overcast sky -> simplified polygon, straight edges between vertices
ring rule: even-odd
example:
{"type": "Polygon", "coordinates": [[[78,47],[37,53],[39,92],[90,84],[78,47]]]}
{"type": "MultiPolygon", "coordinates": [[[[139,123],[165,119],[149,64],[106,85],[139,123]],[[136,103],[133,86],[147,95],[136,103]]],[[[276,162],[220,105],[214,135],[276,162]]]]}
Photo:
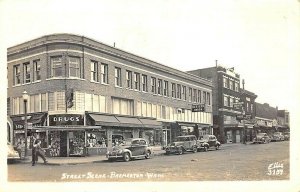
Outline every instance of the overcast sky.
{"type": "Polygon", "coordinates": [[[211,0],[207,1],[187,0],[143,1],[139,0],[121,1],[114,0],[106,1],[78,1],[28,0],[24,1],[18,0],[11,1],[5,0],[0,0],[1,32],[1,46],[5,48],[45,35],[55,33],[71,33],[85,36],[110,45],[115,42],[117,48],[136,54],[183,71],[215,66],[215,59],[220,64],[228,68],[234,67],[236,72],[245,80],[245,88],[258,95],[257,102],[268,103],[272,106],[290,110],[299,104],[297,97],[299,90],[294,88],[299,86],[299,80],[297,66],[299,62],[299,41],[296,37],[300,34],[299,27],[299,1],[279,0],[250,1],[235,0],[219,1],[211,0]]]}

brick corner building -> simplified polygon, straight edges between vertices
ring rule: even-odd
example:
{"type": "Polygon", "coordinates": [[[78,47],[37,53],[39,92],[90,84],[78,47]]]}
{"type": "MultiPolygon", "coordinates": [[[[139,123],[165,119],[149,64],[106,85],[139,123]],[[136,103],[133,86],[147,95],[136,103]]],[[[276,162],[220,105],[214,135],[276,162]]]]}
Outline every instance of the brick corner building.
{"type": "Polygon", "coordinates": [[[55,34],[45,36],[8,48],[7,52],[8,88],[7,104],[8,108],[8,138],[15,146],[26,140],[30,149],[31,136],[35,135],[42,140],[43,147],[48,149],[48,155],[54,156],[89,155],[102,154],[116,143],[129,138],[142,137],[147,139],[151,145],[166,145],[179,135],[190,134],[200,135],[212,132],[212,82],[207,80],[110,46],[86,37],[69,34],[55,34]],[[27,114],[28,138],[24,138],[25,127],[24,104],[22,97],[24,90],[30,95],[27,104],[27,114]],[[192,106],[205,104],[205,111],[192,112],[192,106]]]}

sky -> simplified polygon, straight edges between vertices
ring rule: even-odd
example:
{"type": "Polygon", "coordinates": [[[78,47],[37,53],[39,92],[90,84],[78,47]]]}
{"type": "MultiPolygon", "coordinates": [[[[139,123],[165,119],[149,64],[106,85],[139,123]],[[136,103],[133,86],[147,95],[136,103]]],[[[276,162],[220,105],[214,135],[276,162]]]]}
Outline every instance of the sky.
{"type": "Polygon", "coordinates": [[[286,0],[242,1],[231,0],[223,1],[210,0],[212,1],[181,0],[149,1],[134,0],[126,1],[115,0],[107,1],[58,1],[18,0],[12,1],[0,0],[2,32],[6,35],[1,40],[6,48],[45,35],[55,33],[71,33],[85,36],[109,45],[115,44],[118,48],[183,71],[215,66],[216,61],[227,68],[234,67],[236,72],[245,80],[245,88],[259,96],[256,101],[260,103],[268,103],[272,106],[288,110],[295,105],[289,96],[298,94],[294,88],[299,81],[296,74],[299,61],[299,40],[297,36],[299,32],[299,2],[286,0]]]}

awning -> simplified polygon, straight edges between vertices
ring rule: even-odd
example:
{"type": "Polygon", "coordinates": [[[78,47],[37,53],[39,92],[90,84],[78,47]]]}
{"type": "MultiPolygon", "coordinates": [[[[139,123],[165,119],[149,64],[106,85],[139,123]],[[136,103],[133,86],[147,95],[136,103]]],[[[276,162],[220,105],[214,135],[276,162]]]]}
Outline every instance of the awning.
{"type": "MultiPolygon", "coordinates": [[[[27,117],[27,121],[28,123],[32,123],[32,125],[42,125],[44,123],[46,115],[46,113],[37,113],[35,114],[28,114],[27,117]]],[[[14,129],[20,129],[24,128],[25,122],[25,117],[23,116],[12,116],[11,118],[13,122],[14,126],[14,129]]]]}
{"type": "Polygon", "coordinates": [[[143,127],[143,125],[141,121],[138,121],[140,120],[136,118],[122,117],[117,117],[117,116],[115,117],[119,120],[120,126],[125,127],[143,127]]]}
{"type": "Polygon", "coordinates": [[[119,121],[115,116],[103,115],[93,114],[89,114],[91,118],[95,121],[95,125],[106,126],[119,126],[120,122],[119,121]]]}
{"type": "Polygon", "coordinates": [[[157,121],[153,119],[149,119],[139,118],[139,119],[146,129],[147,128],[162,128],[162,123],[157,121]]]}
{"type": "Polygon", "coordinates": [[[94,120],[95,124],[95,125],[104,126],[109,126],[124,127],[143,128],[162,128],[162,123],[157,121],[154,119],[142,118],[132,117],[118,116],[114,115],[94,114],[89,114],[90,117],[94,120]]]}

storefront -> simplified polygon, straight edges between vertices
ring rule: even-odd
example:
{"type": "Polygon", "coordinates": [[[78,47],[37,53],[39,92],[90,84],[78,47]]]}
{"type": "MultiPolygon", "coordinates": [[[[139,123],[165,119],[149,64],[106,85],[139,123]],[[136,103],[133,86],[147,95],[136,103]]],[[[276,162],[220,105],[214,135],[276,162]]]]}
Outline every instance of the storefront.
{"type": "Polygon", "coordinates": [[[18,147],[25,144],[26,141],[27,143],[27,154],[31,156],[32,140],[32,136],[34,136],[42,141],[42,142],[41,146],[46,148],[47,147],[47,143],[45,142],[46,138],[47,135],[46,130],[34,130],[31,128],[42,126],[46,124],[47,122],[47,113],[33,113],[27,115],[27,129],[28,127],[27,135],[27,139],[25,139],[25,116],[15,115],[16,116],[11,116],[11,119],[13,123],[13,142],[12,142],[14,146],[18,147]]]}
{"type": "Polygon", "coordinates": [[[108,149],[120,143],[129,138],[145,138],[149,144],[154,145],[157,140],[157,134],[162,132],[162,122],[158,122],[155,118],[146,118],[131,116],[123,116],[111,114],[95,113],[86,113],[86,124],[89,126],[98,126],[105,130],[98,138],[102,138],[101,141],[105,141],[105,145],[108,149]]]}

